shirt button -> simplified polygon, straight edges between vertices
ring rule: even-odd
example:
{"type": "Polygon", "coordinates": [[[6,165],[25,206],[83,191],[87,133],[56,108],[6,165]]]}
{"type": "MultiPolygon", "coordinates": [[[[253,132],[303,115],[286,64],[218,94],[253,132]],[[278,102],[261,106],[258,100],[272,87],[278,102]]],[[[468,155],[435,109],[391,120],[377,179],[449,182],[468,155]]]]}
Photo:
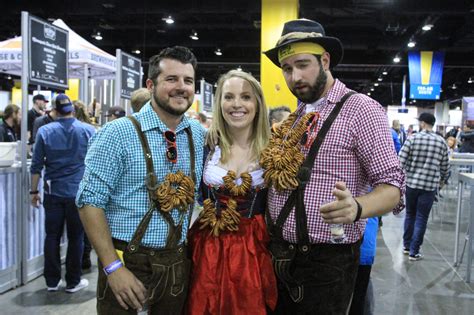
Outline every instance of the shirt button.
{"type": "Polygon", "coordinates": [[[131,251],[135,251],[136,250],[136,246],[134,245],[130,245],[130,249],[131,251]]]}
{"type": "Polygon", "coordinates": [[[307,245],[303,245],[302,247],[302,251],[305,252],[307,252],[309,248],[308,247],[307,245]]]}
{"type": "Polygon", "coordinates": [[[294,249],[294,246],[293,245],[289,245],[289,249],[292,250],[294,249]]]}
{"type": "Polygon", "coordinates": [[[150,253],[150,256],[154,256],[155,255],[155,251],[150,251],[149,255],[150,253]]]}

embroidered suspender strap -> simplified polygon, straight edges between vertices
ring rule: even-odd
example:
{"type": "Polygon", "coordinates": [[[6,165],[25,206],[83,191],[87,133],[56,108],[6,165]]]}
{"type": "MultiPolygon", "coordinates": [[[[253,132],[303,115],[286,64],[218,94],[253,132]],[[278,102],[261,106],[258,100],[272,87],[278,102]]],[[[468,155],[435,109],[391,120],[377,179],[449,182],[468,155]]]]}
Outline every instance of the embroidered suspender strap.
{"type": "Polygon", "coordinates": [[[270,230],[273,235],[279,239],[283,239],[282,231],[284,223],[285,223],[293,207],[295,206],[296,230],[298,242],[305,253],[310,245],[307,224],[307,217],[304,204],[304,193],[306,185],[309,181],[311,176],[311,171],[316,157],[328,131],[332,125],[335,119],[340,112],[345,102],[351,95],[356,94],[356,92],[352,91],[344,95],[335,106],[323,124],[310,150],[297,175],[297,179],[299,183],[298,187],[290,195],[283,207],[274,225],[272,224],[272,220],[267,220],[270,225],[270,230]]]}
{"type": "MultiPolygon", "coordinates": [[[[148,227],[155,209],[160,213],[167,224],[169,229],[165,248],[175,248],[181,238],[181,225],[184,217],[182,216],[178,225],[175,225],[170,213],[161,211],[159,203],[154,193],[158,186],[157,179],[154,170],[152,155],[146,137],[142,131],[140,123],[132,116],[126,116],[130,120],[135,128],[139,137],[142,147],[146,164],[147,171],[146,178],[146,185],[150,202],[149,208],[140,222],[131,240],[127,246],[127,249],[132,253],[138,250],[142,239],[148,227]]],[[[195,164],[194,145],[191,132],[189,127],[185,129],[188,137],[188,142],[190,150],[191,170],[191,175],[195,183],[196,178],[195,171],[195,164]]]]}

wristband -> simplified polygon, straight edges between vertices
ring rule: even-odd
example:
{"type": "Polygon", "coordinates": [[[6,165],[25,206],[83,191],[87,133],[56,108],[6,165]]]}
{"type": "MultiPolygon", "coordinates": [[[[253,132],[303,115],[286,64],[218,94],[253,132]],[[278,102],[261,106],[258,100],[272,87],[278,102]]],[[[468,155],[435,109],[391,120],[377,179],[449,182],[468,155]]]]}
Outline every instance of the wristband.
{"type": "Polygon", "coordinates": [[[106,275],[110,275],[111,274],[120,268],[123,267],[123,264],[121,260],[119,259],[117,259],[105,267],[104,266],[103,270],[106,275]]]}
{"type": "Polygon", "coordinates": [[[30,191],[29,194],[32,195],[38,194],[40,192],[37,190],[33,191],[30,191]]]}
{"type": "Polygon", "coordinates": [[[355,203],[356,201],[357,207],[357,213],[355,218],[353,222],[354,223],[360,220],[362,212],[362,207],[360,203],[354,198],[355,203]]]}

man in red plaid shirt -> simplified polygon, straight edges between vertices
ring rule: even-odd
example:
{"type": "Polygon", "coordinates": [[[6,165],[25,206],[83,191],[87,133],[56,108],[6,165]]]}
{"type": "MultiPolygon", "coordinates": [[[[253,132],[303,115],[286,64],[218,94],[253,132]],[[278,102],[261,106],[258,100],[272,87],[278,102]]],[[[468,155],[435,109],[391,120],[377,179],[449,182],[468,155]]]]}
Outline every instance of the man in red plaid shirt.
{"type": "MultiPolygon", "coordinates": [[[[285,23],[282,35],[274,49],[264,52],[275,65],[281,68],[288,87],[301,103],[296,112],[298,116],[294,124],[307,113],[316,111],[320,117],[315,128],[307,132],[302,141],[313,139],[315,134],[324,139],[310,167],[306,169],[306,179],[301,167],[297,178],[300,185],[294,190],[277,191],[272,185],[269,190],[269,229],[271,236],[270,249],[273,255],[275,271],[279,281],[279,300],[275,314],[346,314],[351,300],[359,259],[359,246],[365,228],[366,218],[380,216],[391,211],[398,213],[402,208],[401,198],[404,193],[405,181],[393,144],[386,114],[381,105],[366,95],[353,93],[340,81],[333,78],[330,69],[341,61],[343,54],[342,44],[337,38],[325,36],[324,28],[315,21],[300,19],[285,23]],[[324,138],[322,128],[326,121],[333,121],[324,138]],[[369,194],[368,187],[374,187],[369,194]]],[[[301,145],[302,151],[308,158],[309,146],[301,145]]],[[[312,146],[319,141],[317,137],[312,146]]]]}

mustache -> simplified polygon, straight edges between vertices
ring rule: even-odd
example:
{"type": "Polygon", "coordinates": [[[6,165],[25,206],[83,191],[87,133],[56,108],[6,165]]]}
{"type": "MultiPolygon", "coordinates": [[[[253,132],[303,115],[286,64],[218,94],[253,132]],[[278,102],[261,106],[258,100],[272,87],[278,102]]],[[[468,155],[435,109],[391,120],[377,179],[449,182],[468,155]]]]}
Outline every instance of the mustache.
{"type": "Polygon", "coordinates": [[[178,96],[185,97],[189,97],[188,93],[184,91],[177,91],[169,95],[172,97],[178,96]]]}

